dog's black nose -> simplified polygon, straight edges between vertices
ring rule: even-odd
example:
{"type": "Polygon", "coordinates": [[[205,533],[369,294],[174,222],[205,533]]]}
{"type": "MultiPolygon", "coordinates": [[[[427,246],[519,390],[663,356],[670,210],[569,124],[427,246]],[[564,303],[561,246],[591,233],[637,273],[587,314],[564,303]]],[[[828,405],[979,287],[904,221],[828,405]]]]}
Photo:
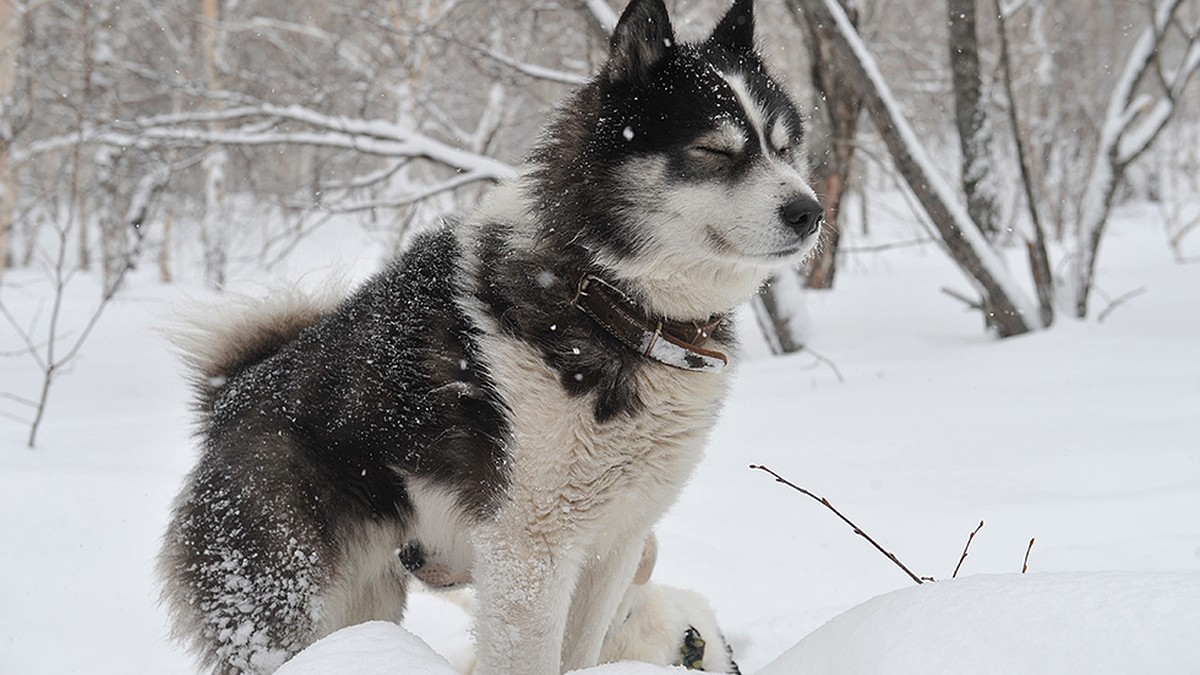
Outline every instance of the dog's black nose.
{"type": "Polygon", "coordinates": [[[798,234],[802,237],[806,237],[812,234],[817,230],[824,219],[823,209],[818,202],[808,197],[798,197],[786,203],[780,208],[781,216],[786,223],[798,234]]]}

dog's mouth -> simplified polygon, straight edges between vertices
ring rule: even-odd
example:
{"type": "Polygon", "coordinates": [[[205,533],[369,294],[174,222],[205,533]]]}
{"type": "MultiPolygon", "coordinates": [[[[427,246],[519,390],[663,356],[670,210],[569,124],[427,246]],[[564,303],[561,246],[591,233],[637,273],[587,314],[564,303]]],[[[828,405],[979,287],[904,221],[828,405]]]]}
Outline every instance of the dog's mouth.
{"type": "Polygon", "coordinates": [[[709,225],[706,229],[706,235],[718,253],[741,259],[780,261],[797,256],[812,249],[819,235],[819,231],[804,237],[791,244],[782,247],[761,252],[749,252],[736,245],[714,227],[709,225]]]}

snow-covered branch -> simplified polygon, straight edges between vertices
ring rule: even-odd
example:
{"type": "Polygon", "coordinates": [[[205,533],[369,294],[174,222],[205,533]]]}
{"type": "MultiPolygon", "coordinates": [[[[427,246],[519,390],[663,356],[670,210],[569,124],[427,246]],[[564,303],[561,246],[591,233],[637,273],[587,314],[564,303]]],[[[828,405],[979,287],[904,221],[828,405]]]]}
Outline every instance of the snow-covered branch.
{"type": "Polygon", "coordinates": [[[589,13],[590,13],[598,27],[606,34],[610,33],[616,25],[619,17],[606,0],[578,0],[589,13]]]}
{"type": "Polygon", "coordinates": [[[325,212],[342,213],[348,213],[366,211],[376,209],[396,209],[411,205],[470,184],[483,181],[489,179],[471,172],[456,175],[452,178],[412,192],[401,197],[358,202],[342,205],[322,205],[320,210],[325,212]]]}
{"type": "Polygon", "coordinates": [[[479,48],[473,51],[488,59],[531,78],[544,80],[574,86],[585,84],[588,80],[588,76],[522,62],[492,49],[479,48]]]}
{"type": "MultiPolygon", "coordinates": [[[[296,36],[314,39],[334,47],[347,66],[366,76],[373,77],[377,75],[377,70],[370,55],[342,35],[334,34],[315,25],[288,21],[274,17],[254,16],[244,20],[223,22],[224,30],[230,33],[252,32],[257,35],[280,36],[296,36]]],[[[290,42],[285,39],[272,40],[283,52],[290,42]]]]}
{"type": "Polygon", "coordinates": [[[327,114],[297,105],[282,106],[264,103],[227,109],[152,116],[137,119],[132,122],[43,139],[21,148],[13,154],[13,162],[20,163],[38,155],[82,143],[104,144],[128,147],[227,145],[258,146],[291,144],[350,150],[375,156],[397,158],[422,158],[468,173],[475,180],[499,180],[513,175],[514,169],[506,163],[441,142],[404,125],[382,119],[359,119],[327,114]],[[303,123],[311,130],[278,130],[279,122],[303,123]],[[215,122],[243,122],[245,126],[217,128],[208,125],[215,122]]]}

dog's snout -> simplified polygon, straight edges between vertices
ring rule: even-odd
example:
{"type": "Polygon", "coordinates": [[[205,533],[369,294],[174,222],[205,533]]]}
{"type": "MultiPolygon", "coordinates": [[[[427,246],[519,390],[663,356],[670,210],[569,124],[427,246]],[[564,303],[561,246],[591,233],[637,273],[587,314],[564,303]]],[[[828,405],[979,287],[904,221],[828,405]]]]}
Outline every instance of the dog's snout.
{"type": "Polygon", "coordinates": [[[792,199],[780,208],[781,216],[788,226],[803,238],[815,233],[824,219],[823,209],[820,204],[812,198],[806,196],[792,199]]]}

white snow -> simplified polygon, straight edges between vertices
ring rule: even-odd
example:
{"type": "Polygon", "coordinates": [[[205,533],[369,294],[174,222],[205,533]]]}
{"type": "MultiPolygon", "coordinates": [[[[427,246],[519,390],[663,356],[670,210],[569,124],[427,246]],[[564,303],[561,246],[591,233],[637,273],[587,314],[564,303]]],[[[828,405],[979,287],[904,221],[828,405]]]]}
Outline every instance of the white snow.
{"type": "Polygon", "coordinates": [[[801,640],[776,661],[759,671],[759,675],[792,675],[796,673],[820,673],[824,675],[966,673],[1003,675],[1085,673],[1092,675],[1138,673],[1188,673],[1200,663],[1200,620],[1196,608],[1200,600],[1200,573],[1091,573],[983,575],[902,589],[874,598],[838,616],[801,640]]]}
{"type": "Polygon", "coordinates": [[[357,675],[394,675],[399,672],[398,665],[402,664],[405,675],[458,675],[452,666],[418,638],[399,626],[389,622],[373,621],[338,631],[303,651],[277,671],[278,675],[328,675],[332,673],[353,673],[357,675]]]}
{"type": "MultiPolygon", "coordinates": [[[[1116,208],[1098,280],[1110,295],[1147,288],[1099,323],[1062,320],[1046,331],[1000,342],[986,336],[978,318],[938,292],[960,275],[933,245],[846,254],[834,292],[807,295],[808,344],[836,364],[845,382],[807,354],[770,358],[747,314],[739,324],[746,344],[733,391],[701,467],[657,530],[660,546],[654,581],[699,591],[709,599],[745,673],[780,673],[831,657],[839,665],[808,672],[916,672],[907,658],[956,667],[929,667],[919,672],[1195,672],[1200,625],[1200,447],[1200,265],[1176,265],[1153,204],[1116,208]],[[761,463],[830,500],[919,574],[942,579],[919,587],[817,503],[746,467],[761,463]],[[969,532],[984,519],[958,580],[947,581],[969,532]],[[1028,539],[1036,536],[1028,576],[1019,573],[1028,539]],[[1030,649],[1045,656],[1045,671],[1020,660],[1030,649]]],[[[26,430],[6,416],[25,414],[20,404],[0,397],[0,669],[0,674],[194,674],[190,657],[167,638],[165,612],[158,605],[152,566],[171,500],[195,456],[184,371],[155,327],[169,323],[175,306],[207,295],[194,270],[175,286],[159,285],[150,264],[135,272],[72,366],[56,381],[37,450],[24,448],[26,430]]],[[[334,636],[284,668],[284,674],[355,672],[449,672],[448,667],[402,630],[373,623],[334,636]]],[[[348,218],[320,229],[299,247],[285,274],[312,287],[331,275],[330,260],[355,260],[347,276],[359,279],[376,269],[389,241],[369,242],[348,218]]],[[[443,599],[417,594],[404,625],[458,669],[470,657],[466,614],[443,599]]],[[[874,194],[870,240],[845,223],[844,242],[852,248],[913,239],[918,225],[895,220],[904,210],[896,194],[874,194]]],[[[46,286],[36,271],[18,270],[6,276],[0,297],[24,324],[43,311],[46,286]]],[[[39,381],[32,360],[0,356],[0,392],[30,396],[39,381]]],[[[73,331],[99,292],[94,275],[80,275],[70,288],[63,331],[73,331]]],[[[265,280],[253,260],[239,260],[229,279],[233,288],[258,295],[265,280]]],[[[591,669],[589,675],[665,672],[662,668],[621,664],[591,669]]],[[[6,324],[0,331],[0,354],[20,350],[6,324]]],[[[1185,255],[1196,255],[1200,237],[1184,240],[1185,255]]]]}

